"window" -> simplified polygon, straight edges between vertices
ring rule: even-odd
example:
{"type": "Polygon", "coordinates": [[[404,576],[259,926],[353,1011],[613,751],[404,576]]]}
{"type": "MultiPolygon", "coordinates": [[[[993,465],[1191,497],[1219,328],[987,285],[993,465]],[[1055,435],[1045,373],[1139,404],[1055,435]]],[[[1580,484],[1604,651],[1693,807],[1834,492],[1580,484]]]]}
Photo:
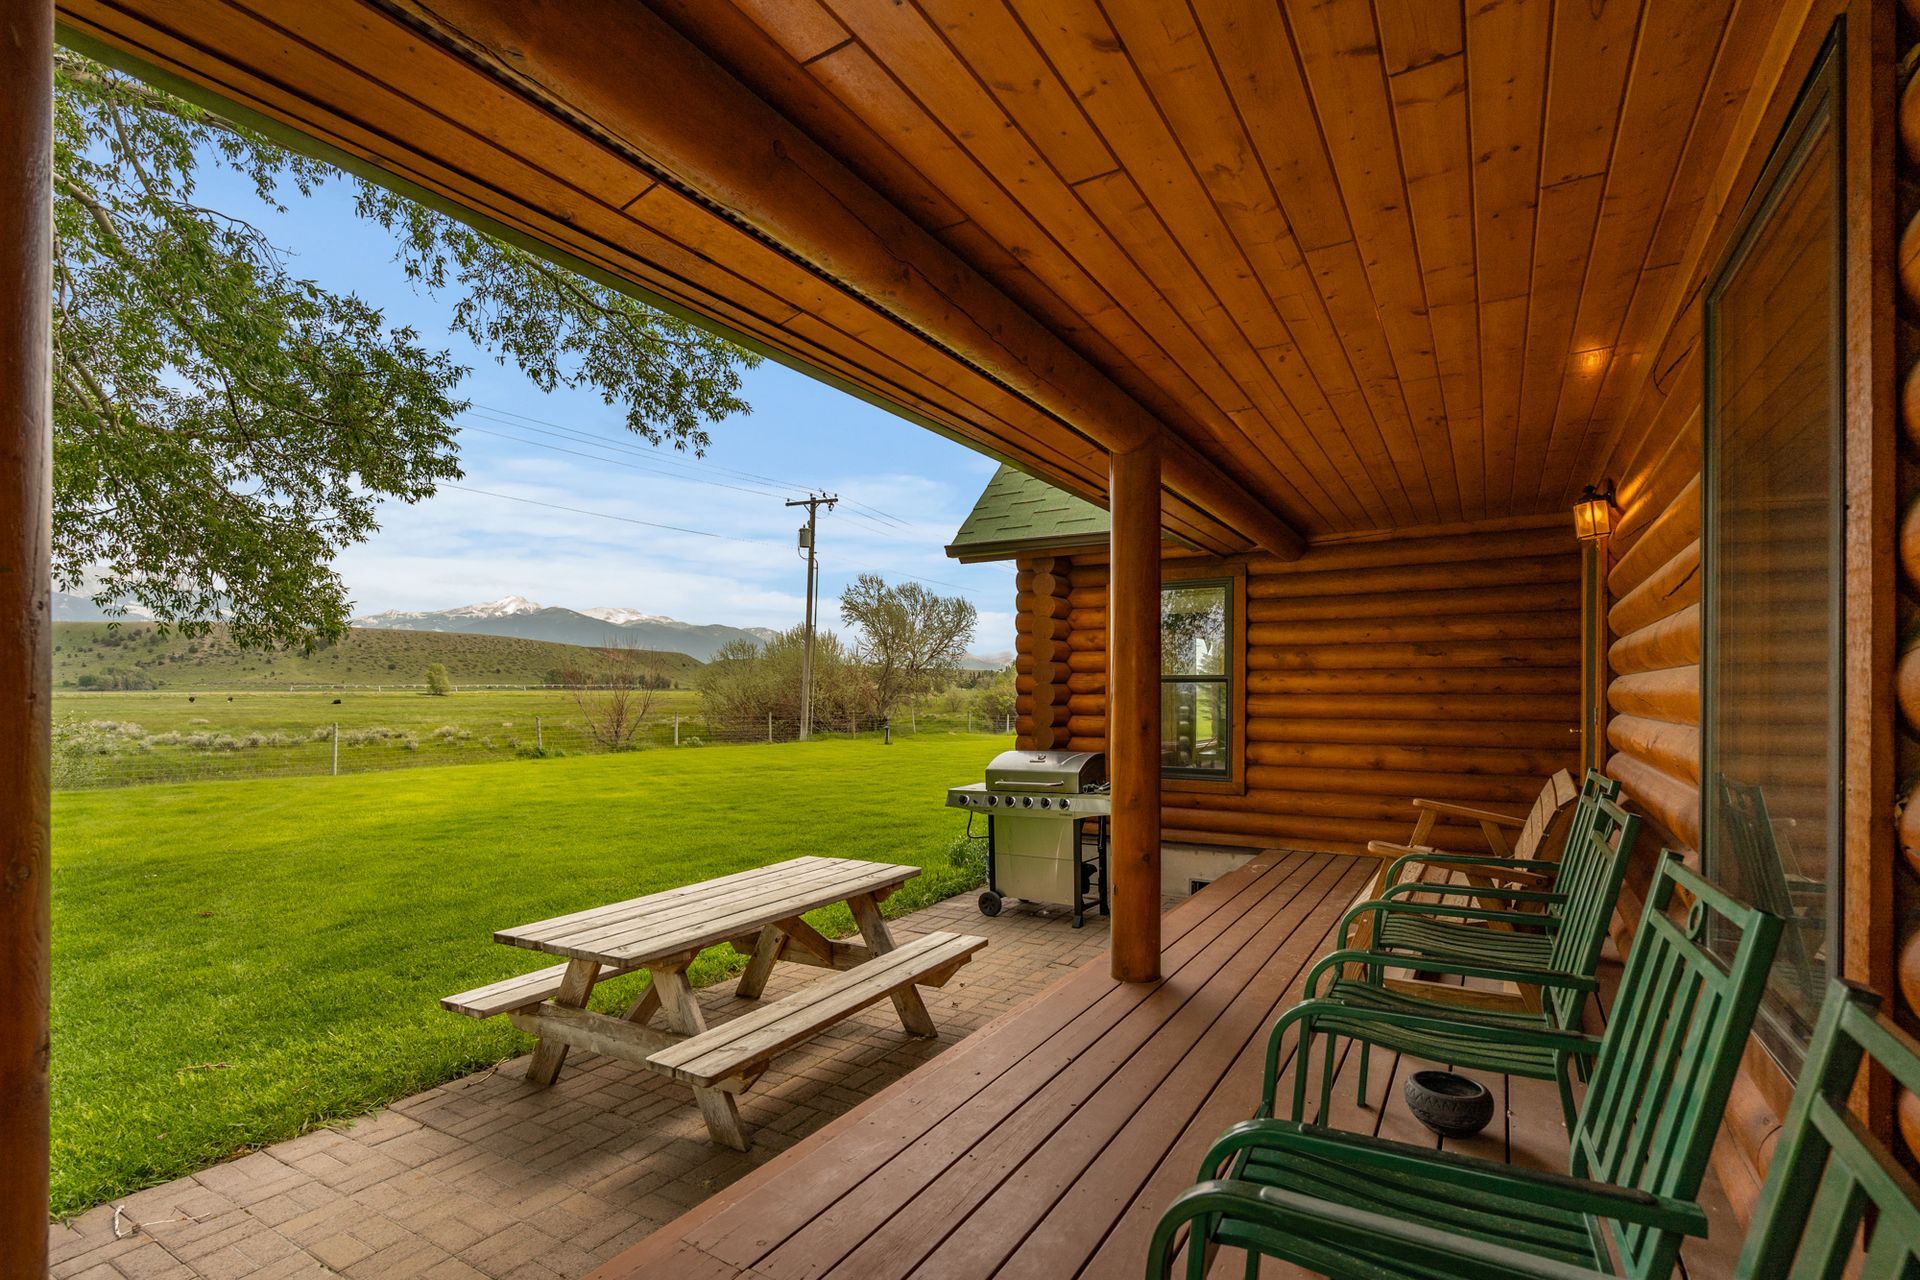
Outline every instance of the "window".
{"type": "Polygon", "coordinates": [[[1234,583],[1232,579],[1183,581],[1167,585],[1162,592],[1161,627],[1162,661],[1162,772],[1169,777],[1224,779],[1231,777],[1233,733],[1232,654],[1234,583]]]}
{"type": "Polygon", "coordinates": [[[1707,366],[1703,560],[1703,853],[1708,874],[1737,894],[1787,921],[1758,1025],[1763,1040],[1790,1071],[1798,1069],[1829,975],[1838,972],[1841,820],[1844,468],[1843,198],[1837,109],[1837,60],[1831,48],[1810,82],[1760,183],[1755,205],[1706,299],[1707,366]]]}

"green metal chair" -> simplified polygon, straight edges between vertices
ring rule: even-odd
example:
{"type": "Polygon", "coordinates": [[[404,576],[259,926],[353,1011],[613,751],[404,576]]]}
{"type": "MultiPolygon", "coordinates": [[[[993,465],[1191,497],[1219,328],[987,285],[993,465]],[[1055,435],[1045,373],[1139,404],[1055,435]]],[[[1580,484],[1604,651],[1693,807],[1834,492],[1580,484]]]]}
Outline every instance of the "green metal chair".
{"type": "MultiPolygon", "coordinates": [[[[1920,1090],[1920,1044],[1880,1010],[1880,997],[1838,981],[1831,983],[1796,1093],[1732,1277],[1737,1280],[1854,1275],[1860,1280],[1897,1280],[1920,1273],[1920,1186],[1887,1146],[1861,1128],[1848,1103],[1862,1060],[1870,1058],[1908,1090],[1920,1090]]],[[[1327,1275],[1472,1276],[1496,1280],[1604,1280],[1615,1273],[1528,1252],[1522,1232],[1505,1244],[1467,1236],[1297,1192],[1242,1183],[1211,1181],[1182,1195],[1156,1235],[1148,1276],[1164,1280],[1179,1223],[1232,1214],[1246,1220],[1241,1228],[1325,1251],[1327,1275]],[[1349,1262],[1335,1261],[1332,1249],[1363,1240],[1368,1251],[1393,1257],[1393,1269],[1383,1272],[1358,1251],[1349,1262]]]]}
{"type": "Polygon", "coordinates": [[[1824,885],[1801,881],[1798,894],[1787,873],[1788,850],[1783,848],[1761,787],[1720,778],[1722,832],[1725,838],[1727,886],[1764,910],[1780,915],[1786,923],[1775,977],[1776,987],[1785,985],[1787,998],[1803,1009],[1817,1008],[1821,989],[1816,950],[1826,931],[1824,885]],[[1814,898],[1811,910],[1801,899],[1814,898]]]}
{"type": "MultiPolygon", "coordinates": [[[[1159,1222],[1150,1247],[1147,1275],[1164,1280],[1185,1232],[1188,1277],[1201,1280],[1216,1247],[1244,1249],[1252,1276],[1262,1256],[1293,1262],[1329,1276],[1372,1280],[1533,1277],[1567,1280],[1609,1273],[1610,1244],[1630,1280],[1668,1277],[1684,1236],[1706,1234],[1707,1218],[1695,1199],[1779,937],[1780,919],[1733,900],[1684,868],[1670,853],[1655,880],[1590,1085],[1571,1134],[1569,1174],[1555,1174],[1289,1121],[1257,1118],[1232,1127],[1212,1146],[1201,1169],[1202,1182],[1177,1198],[1159,1222]],[[1711,918],[1738,930],[1733,954],[1724,965],[1704,947],[1711,918]],[[1668,916],[1679,890],[1694,900],[1683,925],[1668,916]]],[[[1516,1032],[1515,1036],[1553,1050],[1565,1048],[1564,1033],[1516,1032]]]]}
{"type": "Polygon", "coordinates": [[[1366,936],[1368,949],[1535,968],[1551,967],[1552,939],[1541,929],[1541,914],[1487,905],[1496,902],[1535,905],[1550,904],[1567,889],[1563,879],[1580,871],[1583,855],[1592,856],[1593,850],[1581,842],[1590,827],[1593,807],[1603,800],[1617,802],[1621,784],[1591,769],[1583,780],[1560,859],[1551,862],[1475,855],[1414,853],[1395,860],[1388,869],[1378,898],[1352,906],[1342,920],[1340,937],[1366,936]],[[1537,888],[1446,885],[1401,878],[1418,865],[1479,872],[1522,871],[1537,888]],[[1469,898],[1465,905],[1449,905],[1449,898],[1469,898]]]}
{"type": "Polygon", "coordinates": [[[1572,1074],[1599,1052],[1601,1040],[1582,1031],[1587,997],[1598,988],[1596,971],[1640,822],[1612,798],[1600,794],[1582,804],[1569,833],[1558,892],[1547,894],[1545,915],[1458,908],[1479,914],[1520,916],[1544,930],[1535,936],[1485,931],[1488,940],[1476,951],[1422,952],[1418,958],[1384,952],[1335,951],[1317,962],[1306,976],[1305,999],[1282,1015],[1270,1033],[1259,1116],[1273,1115],[1286,1031],[1296,1029],[1298,1038],[1292,1118],[1304,1118],[1308,1068],[1315,1036],[1324,1037],[1320,1119],[1329,1111],[1337,1041],[1343,1036],[1361,1043],[1357,1088],[1365,1096],[1369,1048],[1375,1046],[1458,1065],[1557,1081],[1570,1127],[1574,1120],[1572,1074]],[[1383,970],[1390,964],[1467,977],[1496,978],[1540,988],[1544,994],[1539,1010],[1480,1009],[1412,994],[1386,985],[1383,970]],[[1513,961],[1507,937],[1536,937],[1546,946],[1538,962],[1513,961]]]}

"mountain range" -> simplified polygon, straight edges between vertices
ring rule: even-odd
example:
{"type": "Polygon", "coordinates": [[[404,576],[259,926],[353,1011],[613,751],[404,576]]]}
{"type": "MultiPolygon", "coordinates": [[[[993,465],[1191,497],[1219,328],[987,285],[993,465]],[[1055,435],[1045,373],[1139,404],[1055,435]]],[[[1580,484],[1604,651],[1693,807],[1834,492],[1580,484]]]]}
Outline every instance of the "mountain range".
{"type": "MultiPolygon", "coordinates": [[[[349,620],[354,628],[461,633],[508,637],[598,647],[625,647],[685,654],[705,663],[727,642],[742,638],[762,643],[779,634],[771,628],[690,623],[625,607],[598,607],[581,610],[544,606],[516,594],[496,600],[437,611],[391,610],[349,620]]],[[[85,595],[55,591],[52,616],[56,622],[89,622],[114,620],[85,595]]],[[[994,671],[1011,664],[1012,653],[967,655],[959,664],[963,670],[994,671]]],[[[119,620],[129,623],[151,620],[149,612],[131,606],[119,620]]]]}
{"type": "Polygon", "coordinates": [[[436,611],[391,610],[350,620],[356,628],[476,633],[599,647],[617,646],[684,653],[705,662],[726,643],[740,639],[761,643],[778,634],[769,628],[743,628],[717,624],[695,624],[627,608],[603,607],[582,610],[545,606],[514,594],[497,600],[436,611]]]}

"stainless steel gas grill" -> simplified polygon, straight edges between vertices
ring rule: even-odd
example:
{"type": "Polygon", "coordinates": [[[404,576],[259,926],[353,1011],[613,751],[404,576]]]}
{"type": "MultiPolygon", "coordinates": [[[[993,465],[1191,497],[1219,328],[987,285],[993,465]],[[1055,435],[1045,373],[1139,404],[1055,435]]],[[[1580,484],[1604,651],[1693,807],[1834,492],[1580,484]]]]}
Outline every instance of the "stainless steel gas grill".
{"type": "Polygon", "coordinates": [[[1005,898],[1071,905],[1074,927],[1080,927],[1089,906],[1107,912],[1107,820],[1111,810],[1102,752],[1012,751],[1000,753],[987,767],[985,781],[949,789],[947,805],[969,810],[969,832],[974,811],[986,813],[988,886],[978,901],[983,915],[997,915],[1005,898]]]}

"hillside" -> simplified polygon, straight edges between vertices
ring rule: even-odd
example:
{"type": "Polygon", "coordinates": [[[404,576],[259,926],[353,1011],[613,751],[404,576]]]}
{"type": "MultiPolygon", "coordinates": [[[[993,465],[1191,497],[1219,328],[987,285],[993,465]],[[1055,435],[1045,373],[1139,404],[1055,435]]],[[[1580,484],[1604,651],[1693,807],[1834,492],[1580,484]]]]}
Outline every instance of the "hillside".
{"type": "Polygon", "coordinates": [[[604,607],[584,610],[545,606],[513,594],[502,599],[437,611],[391,610],[350,620],[356,629],[392,629],[505,636],[575,645],[628,647],[683,653],[705,662],[726,643],[744,640],[758,645],[776,634],[764,628],[743,628],[717,624],[695,624],[625,608],[604,607]]]}
{"type": "MultiPolygon", "coordinates": [[[[114,688],[235,689],[303,684],[413,685],[422,683],[429,663],[444,663],[455,685],[545,684],[554,672],[570,668],[592,673],[605,670],[606,660],[597,649],[545,641],[465,633],[353,629],[341,644],[306,655],[295,652],[245,652],[234,646],[221,629],[198,639],[162,634],[150,623],[59,622],[54,625],[54,683],[57,688],[105,687],[114,688]]],[[[654,671],[685,687],[701,664],[683,653],[642,651],[636,655],[642,669],[654,671]]]]}

